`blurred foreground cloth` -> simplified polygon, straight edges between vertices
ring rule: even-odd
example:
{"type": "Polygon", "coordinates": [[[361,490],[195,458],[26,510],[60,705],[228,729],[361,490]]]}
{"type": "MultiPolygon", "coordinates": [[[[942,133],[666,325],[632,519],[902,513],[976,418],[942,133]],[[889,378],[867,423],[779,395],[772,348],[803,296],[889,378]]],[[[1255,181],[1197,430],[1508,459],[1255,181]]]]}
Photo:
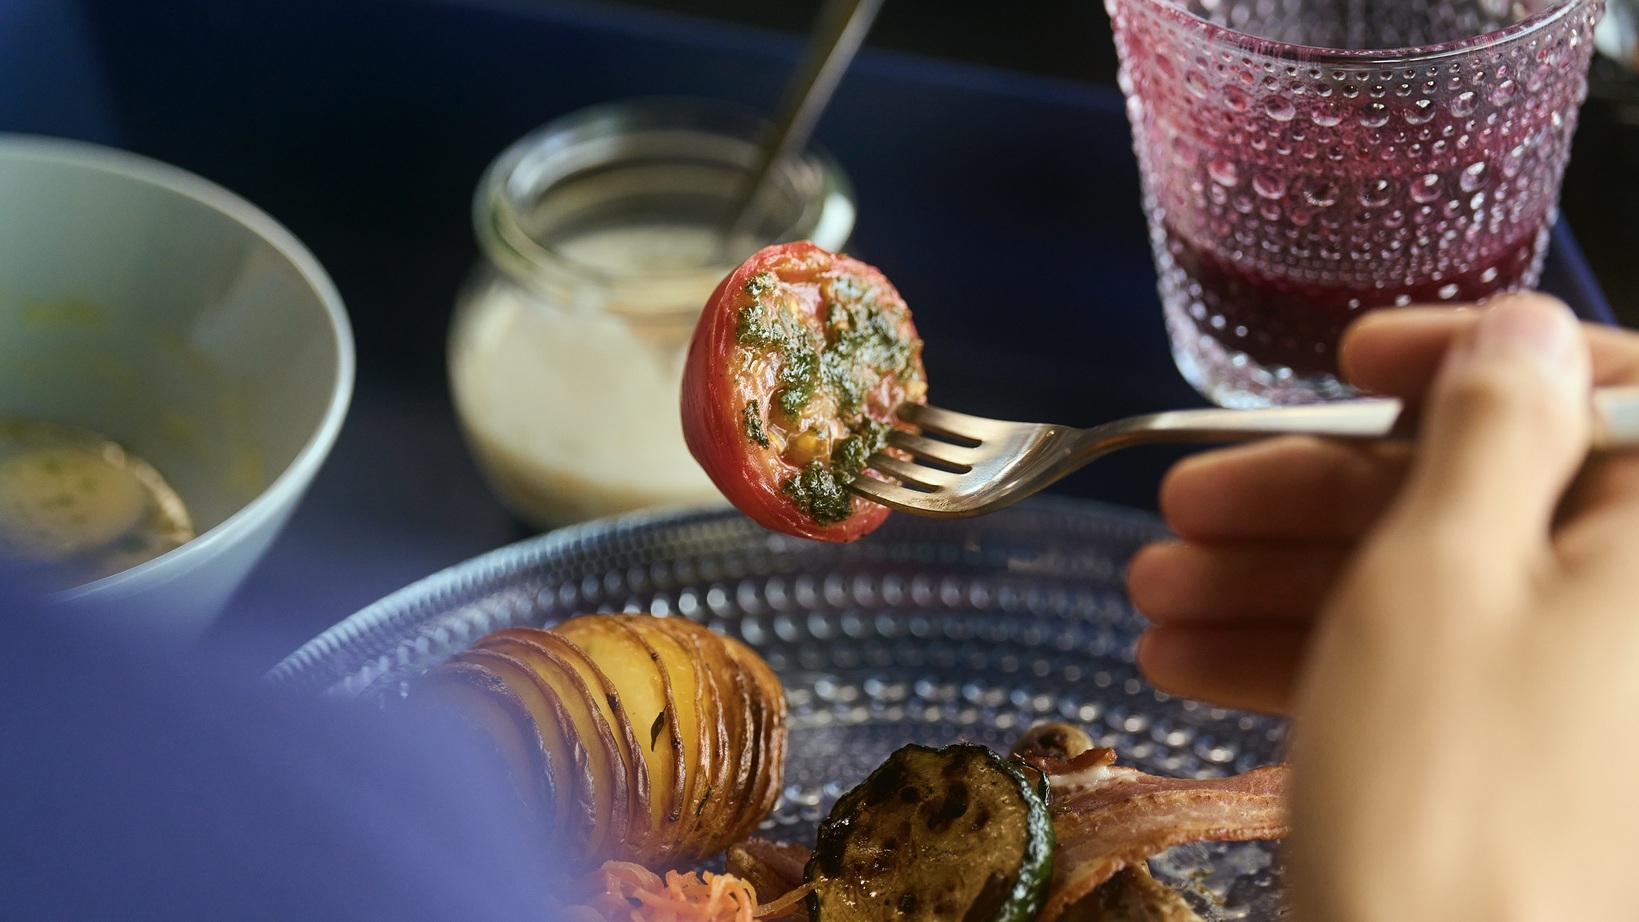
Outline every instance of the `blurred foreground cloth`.
{"type": "Polygon", "coordinates": [[[0,579],[0,920],[393,920],[542,920],[551,849],[538,832],[524,828],[516,800],[477,755],[457,742],[461,735],[418,716],[280,700],[252,676],[221,674],[208,663],[142,652],[62,618],[0,579]]]}

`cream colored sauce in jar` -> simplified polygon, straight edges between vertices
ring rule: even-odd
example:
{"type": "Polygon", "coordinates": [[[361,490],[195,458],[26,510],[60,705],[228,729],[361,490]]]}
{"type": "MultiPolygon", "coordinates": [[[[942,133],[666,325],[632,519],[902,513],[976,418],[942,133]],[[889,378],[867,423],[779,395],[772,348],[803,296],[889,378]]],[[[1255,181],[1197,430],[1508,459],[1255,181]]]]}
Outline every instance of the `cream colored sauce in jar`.
{"type": "Polygon", "coordinates": [[[679,408],[682,367],[698,314],[718,282],[763,241],[806,238],[840,249],[852,227],[853,207],[846,181],[831,161],[813,153],[790,165],[777,179],[758,238],[727,246],[720,230],[755,154],[761,122],[737,109],[700,101],[655,100],[596,107],[555,122],[503,152],[481,184],[475,205],[476,225],[485,256],[459,300],[449,342],[449,374],[455,406],[475,458],[502,501],[525,520],[546,527],[657,505],[717,500],[719,494],[683,444],[679,408]]]}

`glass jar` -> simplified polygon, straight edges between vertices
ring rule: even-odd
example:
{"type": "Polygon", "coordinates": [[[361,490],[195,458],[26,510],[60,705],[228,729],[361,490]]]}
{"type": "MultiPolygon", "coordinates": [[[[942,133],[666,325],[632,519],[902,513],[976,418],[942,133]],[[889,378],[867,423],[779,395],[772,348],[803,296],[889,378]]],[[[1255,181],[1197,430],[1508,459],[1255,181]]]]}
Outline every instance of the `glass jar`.
{"type": "Polygon", "coordinates": [[[851,232],[855,213],[851,187],[838,166],[825,154],[812,150],[776,168],[750,239],[733,248],[723,243],[723,228],[757,158],[768,123],[744,109],[709,100],[647,99],[595,106],[555,120],[513,144],[489,167],[475,194],[474,217],[482,258],[458,299],[449,339],[448,362],[454,404],[470,448],[499,498],[519,516],[543,528],[654,505],[721,498],[685,447],[680,420],[680,381],[688,344],[703,305],[725,275],[763,244],[809,238],[826,249],[841,249],[851,232]]]}

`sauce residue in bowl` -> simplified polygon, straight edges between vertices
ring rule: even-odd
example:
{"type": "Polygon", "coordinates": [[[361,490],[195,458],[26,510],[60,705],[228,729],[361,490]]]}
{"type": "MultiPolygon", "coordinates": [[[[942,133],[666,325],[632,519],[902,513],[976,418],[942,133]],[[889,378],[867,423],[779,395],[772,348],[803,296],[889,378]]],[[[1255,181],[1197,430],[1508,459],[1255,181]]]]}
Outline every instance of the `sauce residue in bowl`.
{"type": "Polygon", "coordinates": [[[97,433],[75,427],[28,421],[0,421],[0,557],[32,569],[39,568],[54,585],[71,586],[105,577],[153,559],[191,540],[196,535],[189,513],[180,498],[154,467],[97,433]]]}

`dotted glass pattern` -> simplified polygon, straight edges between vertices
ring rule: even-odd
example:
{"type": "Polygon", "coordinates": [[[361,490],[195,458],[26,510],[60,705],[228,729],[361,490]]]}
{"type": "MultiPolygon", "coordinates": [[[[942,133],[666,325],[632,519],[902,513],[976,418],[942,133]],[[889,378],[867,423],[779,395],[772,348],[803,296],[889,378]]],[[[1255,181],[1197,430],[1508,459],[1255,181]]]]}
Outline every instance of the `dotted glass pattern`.
{"type": "MultiPolygon", "coordinates": [[[[688,618],[746,641],[763,655],[784,683],[791,707],[790,748],[782,796],[760,834],[811,845],[817,823],[836,799],[905,742],[940,745],[970,739],[1004,751],[1021,730],[1038,720],[1064,720],[1083,726],[1098,744],[1117,748],[1123,763],[1168,776],[1222,776],[1279,760],[1284,724],[1270,717],[1218,709],[1158,692],[1143,681],[1133,663],[1134,642],[1143,622],[1123,594],[1122,569],[1139,545],[1167,534],[1153,518],[1087,502],[1040,497],[992,516],[960,522],[897,517],[857,544],[829,545],[772,534],[736,514],[724,511],[647,513],[571,527],[486,555],[412,585],[341,622],[279,664],[268,679],[293,692],[382,704],[403,693],[417,675],[493,630],[516,625],[546,626],[585,611],[622,611],[688,618]]],[[[1194,845],[1170,851],[1153,862],[1156,873],[1183,892],[1208,919],[1274,919],[1279,913],[1280,874],[1274,842],[1194,845]]]]}
{"type": "Polygon", "coordinates": [[[1307,402],[1349,395],[1336,378],[1335,349],[1341,330],[1361,311],[1398,304],[1462,301],[1536,284],[1580,105],[1602,0],[1453,0],[1109,0],[1167,323],[1179,369],[1207,397],[1230,406],[1307,402]]]}

